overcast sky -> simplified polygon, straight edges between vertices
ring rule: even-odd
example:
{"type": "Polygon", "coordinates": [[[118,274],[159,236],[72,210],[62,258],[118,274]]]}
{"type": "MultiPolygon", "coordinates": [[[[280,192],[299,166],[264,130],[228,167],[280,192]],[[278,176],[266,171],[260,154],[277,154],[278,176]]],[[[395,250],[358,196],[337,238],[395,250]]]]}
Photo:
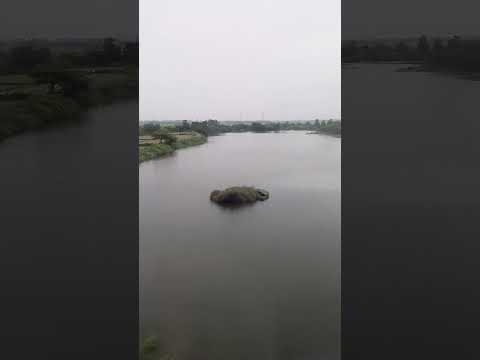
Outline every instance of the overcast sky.
{"type": "Polygon", "coordinates": [[[480,11],[480,2],[471,0],[442,1],[434,0],[408,0],[396,1],[374,0],[342,0],[342,11],[343,39],[361,39],[375,37],[416,37],[422,34],[430,36],[446,36],[454,34],[463,35],[480,35],[480,25],[478,19],[478,15],[480,11]]]}
{"type": "Polygon", "coordinates": [[[341,74],[340,60],[341,28],[340,0],[201,0],[140,0],[140,120],[173,120],[177,119],[202,120],[210,118],[221,120],[259,120],[264,115],[265,120],[283,120],[340,118],[341,74]]]}

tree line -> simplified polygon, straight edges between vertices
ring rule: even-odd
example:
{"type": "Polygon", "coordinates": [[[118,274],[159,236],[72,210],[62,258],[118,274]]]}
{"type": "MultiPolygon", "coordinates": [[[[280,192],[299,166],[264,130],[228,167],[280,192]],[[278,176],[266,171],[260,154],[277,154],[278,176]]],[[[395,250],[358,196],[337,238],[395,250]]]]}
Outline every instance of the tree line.
{"type": "Polygon", "coordinates": [[[138,42],[126,41],[127,42],[120,41],[114,38],[109,37],[104,39],[96,46],[92,47],[88,47],[80,51],[73,51],[63,50],[55,51],[51,47],[35,45],[34,41],[26,41],[20,45],[13,46],[7,50],[0,52],[0,73],[4,74],[29,73],[46,66],[64,69],[76,67],[95,67],[119,65],[133,65],[138,66],[138,50],[139,46],[138,42]]]}
{"type": "Polygon", "coordinates": [[[462,71],[480,71],[480,40],[472,39],[463,39],[459,36],[453,36],[447,39],[437,38],[431,38],[423,35],[418,38],[414,44],[408,44],[404,41],[399,41],[395,44],[390,44],[383,42],[379,42],[371,44],[362,44],[357,41],[347,41],[342,44],[342,62],[346,63],[359,62],[371,62],[396,61],[418,63],[423,64],[426,68],[437,69],[446,69],[462,71]]]}
{"type": "Polygon", "coordinates": [[[321,120],[317,119],[313,121],[271,122],[242,122],[231,124],[222,123],[217,120],[210,119],[203,121],[196,121],[190,122],[184,119],[179,125],[164,125],[159,122],[153,122],[142,124],[140,128],[140,134],[143,135],[159,136],[169,132],[185,132],[194,131],[206,136],[213,136],[225,133],[255,132],[255,133],[283,131],[288,130],[298,130],[323,132],[336,135],[340,135],[341,131],[341,122],[337,120],[321,120]]]}

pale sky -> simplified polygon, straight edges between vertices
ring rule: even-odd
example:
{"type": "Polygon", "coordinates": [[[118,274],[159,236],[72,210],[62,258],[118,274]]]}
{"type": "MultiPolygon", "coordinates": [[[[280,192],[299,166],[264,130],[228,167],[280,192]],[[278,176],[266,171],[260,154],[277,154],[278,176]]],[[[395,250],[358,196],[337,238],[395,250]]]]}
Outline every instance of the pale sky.
{"type": "Polygon", "coordinates": [[[264,115],[265,120],[292,120],[340,118],[341,74],[340,56],[341,38],[341,0],[140,0],[140,120],[204,120],[210,118],[220,120],[259,120],[264,115]]]}

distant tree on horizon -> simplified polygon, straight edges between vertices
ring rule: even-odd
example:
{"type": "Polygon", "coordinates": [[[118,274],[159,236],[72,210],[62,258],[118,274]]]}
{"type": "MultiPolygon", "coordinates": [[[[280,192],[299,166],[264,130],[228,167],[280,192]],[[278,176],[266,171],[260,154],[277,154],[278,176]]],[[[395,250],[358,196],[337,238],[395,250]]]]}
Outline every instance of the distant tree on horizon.
{"type": "Polygon", "coordinates": [[[419,39],[417,45],[417,49],[422,57],[424,57],[429,54],[430,49],[430,45],[428,40],[426,36],[424,35],[422,35],[419,39]]]}

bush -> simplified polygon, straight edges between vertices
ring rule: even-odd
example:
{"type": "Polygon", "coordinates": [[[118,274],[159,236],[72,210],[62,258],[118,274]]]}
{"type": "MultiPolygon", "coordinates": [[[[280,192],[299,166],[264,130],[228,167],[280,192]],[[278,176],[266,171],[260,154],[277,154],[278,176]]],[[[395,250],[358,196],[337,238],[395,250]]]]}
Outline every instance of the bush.
{"type": "Polygon", "coordinates": [[[175,150],[174,148],[168,145],[164,144],[146,144],[139,147],[139,161],[141,162],[150,160],[173,153],[175,150]]]}
{"type": "Polygon", "coordinates": [[[158,348],[158,344],[157,339],[153,336],[147,336],[143,341],[140,347],[140,352],[141,356],[143,356],[151,354],[155,352],[158,348]]]}

